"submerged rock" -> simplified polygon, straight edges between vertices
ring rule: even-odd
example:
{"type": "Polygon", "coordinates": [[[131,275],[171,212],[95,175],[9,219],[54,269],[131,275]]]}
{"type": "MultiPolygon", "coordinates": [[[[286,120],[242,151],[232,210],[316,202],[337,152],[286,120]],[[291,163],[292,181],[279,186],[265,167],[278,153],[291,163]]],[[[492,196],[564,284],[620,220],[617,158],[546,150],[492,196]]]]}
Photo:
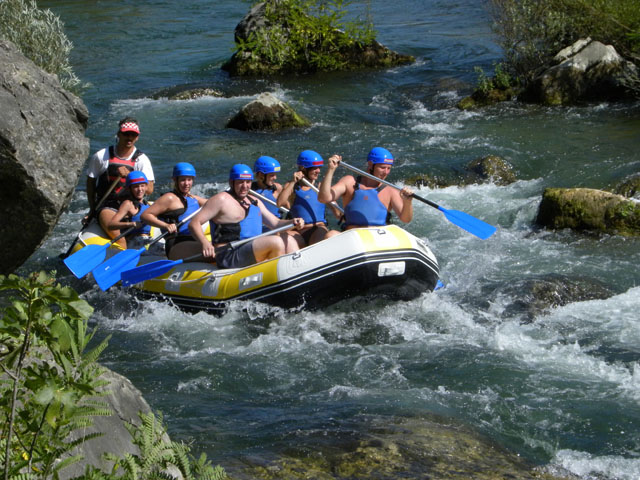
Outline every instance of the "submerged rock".
{"type": "MultiPolygon", "coordinates": [[[[261,2],[253,7],[237,26],[235,30],[236,45],[243,45],[245,49],[237,52],[221,68],[234,76],[253,76],[278,75],[292,73],[314,73],[319,71],[350,70],[365,68],[386,68],[415,61],[413,56],[396,53],[374,40],[364,44],[340,30],[327,30],[324,26],[316,31],[307,31],[301,36],[290,41],[296,26],[301,24],[300,15],[308,17],[305,13],[291,8],[286,1],[261,2]],[[326,55],[324,60],[316,61],[321,55],[326,55]]],[[[311,21],[305,21],[305,28],[313,29],[315,24],[311,21]]]]}
{"type": "Polygon", "coordinates": [[[303,437],[289,442],[295,446],[279,459],[249,468],[245,473],[233,474],[233,478],[270,479],[327,479],[351,480],[392,479],[459,479],[490,480],[511,478],[525,480],[571,478],[575,477],[556,477],[537,468],[516,455],[505,450],[473,431],[449,419],[434,417],[429,418],[361,417],[357,432],[352,430],[337,432],[318,431],[317,438],[310,437],[307,431],[303,437]]]}
{"type": "Polygon", "coordinates": [[[63,212],[69,204],[80,174],[89,153],[89,140],[84,136],[88,120],[88,111],[80,99],[62,88],[56,77],[45,72],[21,54],[10,41],[0,40],[0,147],[0,221],[3,226],[3,233],[0,239],[0,273],[4,274],[12,272],[24,262],[47,238],[63,212]]]}
{"type": "Polygon", "coordinates": [[[638,94],[638,71],[635,65],[621,57],[612,45],[605,45],[589,38],[580,40],[559,52],[555,58],[557,64],[546,70],[529,84],[519,98],[524,101],[549,105],[569,105],[581,101],[612,101],[637,98],[638,94]]]}
{"type": "Polygon", "coordinates": [[[228,128],[253,131],[258,130],[281,130],[289,128],[302,127],[310,126],[310,122],[296,113],[290,106],[269,93],[263,93],[256,99],[243,107],[240,112],[230,119],[226,126],[228,128]]]}
{"type": "Polygon", "coordinates": [[[640,235],[640,203],[612,193],[594,189],[580,188],[547,188],[544,192],[536,220],[536,224],[553,229],[569,228],[578,231],[589,231],[627,236],[633,236],[640,235]]]}
{"type": "Polygon", "coordinates": [[[636,174],[627,178],[613,188],[613,193],[629,198],[634,198],[640,200],[640,174],[636,174]]]}
{"type": "Polygon", "coordinates": [[[537,316],[548,313],[551,309],[577,302],[610,298],[615,293],[600,282],[591,278],[581,277],[574,277],[558,274],[547,274],[514,281],[508,284],[499,286],[492,285],[485,288],[485,297],[487,304],[494,303],[500,298],[514,299],[505,306],[502,314],[503,318],[521,318],[525,324],[534,321],[537,316]]]}

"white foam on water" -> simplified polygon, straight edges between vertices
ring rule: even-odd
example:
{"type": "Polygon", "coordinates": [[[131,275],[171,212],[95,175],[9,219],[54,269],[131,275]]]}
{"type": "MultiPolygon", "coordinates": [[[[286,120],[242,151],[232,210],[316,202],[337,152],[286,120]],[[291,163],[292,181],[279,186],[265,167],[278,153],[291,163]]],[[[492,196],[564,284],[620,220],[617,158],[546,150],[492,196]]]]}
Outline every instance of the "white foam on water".
{"type": "Polygon", "coordinates": [[[625,458],[621,456],[598,456],[583,452],[565,449],[557,452],[551,463],[559,465],[565,469],[585,480],[600,480],[603,478],[614,480],[638,480],[640,477],[640,459],[634,458],[625,458]]]}

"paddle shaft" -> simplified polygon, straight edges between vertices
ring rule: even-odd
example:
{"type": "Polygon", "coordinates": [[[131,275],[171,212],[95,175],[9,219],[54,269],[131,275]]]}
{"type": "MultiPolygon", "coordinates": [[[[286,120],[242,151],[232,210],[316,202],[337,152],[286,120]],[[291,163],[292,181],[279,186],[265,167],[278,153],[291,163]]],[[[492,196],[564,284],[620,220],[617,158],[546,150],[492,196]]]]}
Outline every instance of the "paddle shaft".
{"type": "MultiPolygon", "coordinates": [[[[86,223],[78,233],[73,241],[67,251],[62,258],[68,257],[71,251],[79,239],[80,236],[85,229],[93,218],[95,214],[106,200],[111,193],[115,188],[120,181],[121,177],[122,176],[118,176],[112,183],[104,195],[99,201],[95,207],[88,212],[86,223]]],[[[121,237],[116,238],[120,239],[121,237]]]]}
{"type": "MultiPolygon", "coordinates": [[[[346,168],[371,179],[375,181],[399,190],[403,188],[399,186],[377,177],[369,173],[357,168],[350,165],[342,161],[339,163],[346,168]]],[[[441,207],[435,203],[414,193],[413,192],[413,197],[420,201],[429,205],[437,209],[441,209],[441,207]]]]}
{"type": "MultiPolygon", "coordinates": [[[[303,176],[302,181],[305,185],[309,187],[317,193],[319,192],[319,189],[316,187],[310,182],[305,178],[303,176]]],[[[335,202],[330,202],[330,205],[337,209],[340,213],[344,214],[344,210],[335,202]]]]}
{"type": "MultiPolygon", "coordinates": [[[[177,224],[176,223],[176,227],[180,227],[181,226],[186,222],[190,220],[200,211],[202,207],[198,208],[198,209],[182,220],[177,224]]],[[[170,231],[166,231],[163,233],[148,244],[147,247],[152,245],[156,243],[170,233],[168,232],[170,231]]]]}
{"type": "Polygon", "coordinates": [[[289,211],[288,209],[284,207],[278,206],[277,203],[270,199],[251,189],[249,190],[250,194],[256,197],[264,202],[268,203],[276,207],[281,211],[286,214],[290,212],[289,211]]]}

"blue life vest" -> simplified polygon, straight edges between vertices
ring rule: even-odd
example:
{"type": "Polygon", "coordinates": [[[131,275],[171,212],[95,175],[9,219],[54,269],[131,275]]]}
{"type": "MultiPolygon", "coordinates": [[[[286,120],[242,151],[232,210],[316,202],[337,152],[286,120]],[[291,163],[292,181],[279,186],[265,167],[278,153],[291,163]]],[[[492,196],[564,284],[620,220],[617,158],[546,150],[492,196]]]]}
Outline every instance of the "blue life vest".
{"type": "MultiPolygon", "coordinates": [[[[158,218],[167,223],[176,224],[180,223],[181,221],[199,208],[198,200],[190,196],[184,197],[181,193],[174,191],[173,193],[179,198],[183,205],[183,208],[178,209],[166,212],[158,216],[158,218]]],[[[189,222],[186,222],[178,229],[177,236],[191,236],[189,228],[189,222]]]]}
{"type": "MultiPolygon", "coordinates": [[[[138,206],[138,212],[132,216],[130,221],[135,222],[142,222],[141,215],[149,206],[146,201],[143,200],[143,202],[133,202],[134,206],[138,206]]],[[[149,235],[151,230],[151,226],[146,224],[141,227],[131,232],[128,236],[145,235],[149,235]]]]}
{"type": "Polygon", "coordinates": [[[378,196],[379,191],[385,186],[379,187],[375,189],[369,189],[363,190],[359,188],[360,185],[357,179],[353,197],[344,210],[345,219],[346,221],[345,226],[383,226],[387,224],[390,218],[390,214],[385,206],[380,200],[378,196]]]}
{"type": "MultiPolygon", "coordinates": [[[[278,201],[274,195],[275,188],[260,188],[254,183],[251,188],[257,193],[265,197],[270,200],[272,200],[274,203],[278,201]]],[[[276,206],[268,202],[263,202],[268,210],[272,213],[278,218],[282,218],[280,209],[276,206]]]]}
{"type": "MultiPolygon", "coordinates": [[[[249,204],[248,208],[239,202],[245,211],[245,215],[244,219],[236,223],[220,224],[216,224],[210,221],[210,231],[212,232],[213,244],[227,243],[238,240],[253,237],[262,233],[262,214],[260,209],[257,205],[257,201],[248,197],[249,204]]],[[[233,194],[232,196],[238,200],[233,194]]]]}
{"type": "Polygon", "coordinates": [[[325,205],[319,202],[317,194],[313,189],[304,190],[297,185],[295,187],[295,199],[291,208],[289,215],[293,218],[301,217],[304,220],[305,224],[312,224],[322,222],[326,224],[325,205]]]}

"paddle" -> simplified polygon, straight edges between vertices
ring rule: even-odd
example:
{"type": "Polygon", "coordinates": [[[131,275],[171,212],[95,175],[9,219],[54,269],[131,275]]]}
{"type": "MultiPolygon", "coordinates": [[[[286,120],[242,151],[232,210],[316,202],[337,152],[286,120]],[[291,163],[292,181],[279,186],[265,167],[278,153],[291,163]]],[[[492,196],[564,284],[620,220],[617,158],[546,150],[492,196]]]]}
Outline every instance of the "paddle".
{"type": "MultiPolygon", "coordinates": [[[[495,233],[496,227],[486,223],[464,212],[456,210],[449,210],[442,207],[433,202],[414,193],[413,197],[420,201],[429,205],[443,212],[446,218],[452,223],[472,234],[484,240],[488,238],[495,233]]],[[[343,162],[339,162],[342,166],[368,178],[396,189],[401,190],[401,187],[381,179],[364,171],[343,162]]]]}
{"type": "Polygon", "coordinates": [[[134,226],[121,233],[110,242],[103,245],[98,245],[94,244],[86,246],[77,252],[64,259],[64,263],[77,278],[81,278],[99,265],[104,261],[108,248],[120,239],[132,232],[136,227],[134,226]]]}
{"type": "Polygon", "coordinates": [[[280,206],[277,205],[277,203],[270,199],[251,189],[250,188],[249,193],[259,199],[276,207],[282,212],[286,214],[290,213],[289,212],[287,208],[280,206]]]}
{"type": "MultiPolygon", "coordinates": [[[[201,252],[199,254],[175,261],[169,260],[161,260],[137,267],[123,272],[121,278],[123,287],[138,283],[160,276],[179,264],[201,257],[201,252]]],[[[292,223],[276,228],[252,237],[232,242],[228,245],[232,248],[236,248],[241,245],[261,237],[281,232],[292,228],[295,224],[292,223]]]]}
{"type": "Polygon", "coordinates": [[[118,176],[113,182],[108,189],[105,194],[100,200],[96,206],[89,212],[86,222],[78,233],[68,249],[60,258],[67,258],[76,244],[79,239],[81,234],[85,230],[96,213],[110,194],[120,181],[121,177],[122,176],[118,176]]]}
{"type": "MultiPolygon", "coordinates": [[[[137,264],[139,258],[144,251],[150,246],[156,243],[170,233],[166,231],[147,245],[138,249],[128,249],[115,255],[108,260],[97,267],[92,271],[94,278],[102,290],[105,291],[120,280],[122,272],[134,268],[137,264]]],[[[176,225],[179,227],[188,221],[200,211],[200,208],[181,221],[176,225]]]]}
{"type": "MultiPolygon", "coordinates": [[[[319,189],[316,187],[310,182],[305,178],[303,176],[302,181],[302,182],[313,190],[317,193],[319,192],[319,189]]],[[[340,213],[344,214],[344,210],[334,201],[330,202],[330,205],[337,209],[340,213]]]]}

